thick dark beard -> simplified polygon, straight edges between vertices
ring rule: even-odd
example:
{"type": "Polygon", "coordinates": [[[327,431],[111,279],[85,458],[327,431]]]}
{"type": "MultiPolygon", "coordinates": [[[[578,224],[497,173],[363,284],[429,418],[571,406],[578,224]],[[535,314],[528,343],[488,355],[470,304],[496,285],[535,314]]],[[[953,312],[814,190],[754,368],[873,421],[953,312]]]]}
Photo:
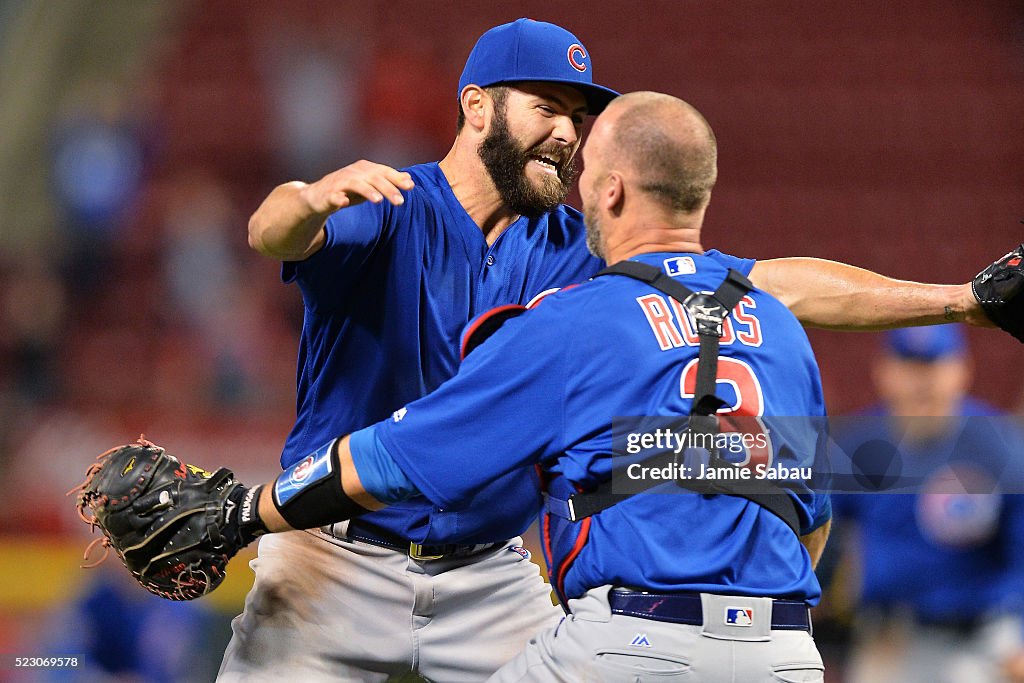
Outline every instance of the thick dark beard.
{"type": "Polygon", "coordinates": [[[558,170],[558,178],[545,178],[539,188],[533,185],[526,176],[526,164],[535,156],[542,154],[557,159],[565,154],[565,150],[541,145],[529,150],[523,149],[510,133],[504,111],[499,109],[496,113],[491,130],[481,144],[478,153],[501,198],[515,213],[532,218],[552,210],[565,201],[578,172],[573,158],[564,160],[558,170]]]}

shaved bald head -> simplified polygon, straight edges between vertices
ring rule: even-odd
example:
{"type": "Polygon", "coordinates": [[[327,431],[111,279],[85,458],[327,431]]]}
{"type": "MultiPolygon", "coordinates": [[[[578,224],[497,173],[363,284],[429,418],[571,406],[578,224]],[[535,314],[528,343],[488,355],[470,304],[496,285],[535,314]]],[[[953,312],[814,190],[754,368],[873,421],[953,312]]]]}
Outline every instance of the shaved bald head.
{"type": "Polygon", "coordinates": [[[588,247],[593,254],[612,263],[643,252],[703,252],[700,235],[705,213],[717,176],[717,146],[715,136],[706,120],[694,107],[675,97],[655,92],[637,92],[623,95],[614,100],[596,120],[583,150],[584,168],[579,185],[584,211],[588,247]]]}
{"type": "Polygon", "coordinates": [[[621,168],[635,177],[637,187],[656,201],[677,212],[691,213],[706,206],[717,177],[717,145],[713,131],[703,116],[688,103],[666,94],[650,92],[634,92],[615,99],[601,116],[609,127],[608,135],[602,136],[598,153],[605,168],[621,168]]]}

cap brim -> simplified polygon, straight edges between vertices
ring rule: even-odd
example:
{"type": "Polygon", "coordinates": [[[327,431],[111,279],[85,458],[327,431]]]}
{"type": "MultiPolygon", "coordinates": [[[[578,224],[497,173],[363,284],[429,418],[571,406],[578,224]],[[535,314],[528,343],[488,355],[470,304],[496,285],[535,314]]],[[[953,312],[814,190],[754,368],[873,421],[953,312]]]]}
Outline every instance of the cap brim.
{"type": "Polygon", "coordinates": [[[487,85],[509,85],[524,82],[541,82],[558,83],[573,87],[582,93],[586,100],[589,115],[595,116],[601,113],[611,101],[618,97],[620,93],[608,88],[599,85],[583,83],[569,79],[537,78],[526,77],[492,83],[487,85]]]}
{"type": "Polygon", "coordinates": [[[582,84],[577,82],[563,81],[568,85],[572,86],[580,90],[586,99],[588,108],[588,115],[597,116],[604,110],[609,103],[621,94],[608,88],[602,86],[590,84],[582,84]]]}

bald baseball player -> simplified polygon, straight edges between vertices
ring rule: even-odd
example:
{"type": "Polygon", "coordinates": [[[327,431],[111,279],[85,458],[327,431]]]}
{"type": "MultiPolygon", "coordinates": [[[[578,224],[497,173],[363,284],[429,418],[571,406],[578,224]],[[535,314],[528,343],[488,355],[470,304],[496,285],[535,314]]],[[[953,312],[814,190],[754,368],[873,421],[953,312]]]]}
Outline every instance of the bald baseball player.
{"type": "MultiPolygon", "coordinates": [[[[292,467],[258,493],[262,521],[270,531],[311,528],[422,495],[440,509],[464,509],[494,482],[534,464],[543,471],[550,499],[542,519],[550,576],[569,614],[559,625],[539,632],[522,653],[492,676],[495,681],[675,680],[728,681],[810,680],[824,668],[810,634],[809,608],[820,598],[813,567],[824,545],[831,515],[829,500],[799,481],[783,491],[793,522],[768,505],[740,495],[642,492],[580,519],[562,518],[551,501],[594,489],[614,474],[611,470],[612,419],[620,415],[689,415],[694,408],[687,379],[691,369],[709,361],[720,381],[712,385],[725,404],[747,416],[824,416],[819,372],[803,328],[781,302],[751,285],[733,269],[737,259],[702,248],[701,226],[716,178],[716,142],[708,122],[687,103],[660,93],[634,93],[617,98],[597,120],[583,154],[586,166],[581,180],[590,248],[610,263],[628,263],[695,291],[726,297],[723,280],[742,288],[734,296],[732,331],[711,356],[689,338],[701,318],[669,288],[610,273],[554,295],[503,326],[468,356],[455,378],[377,424],[325,445],[300,467],[292,467]],[[691,311],[673,320],[663,313],[691,311]]],[[[773,435],[773,455],[779,466],[809,466],[823,438],[812,429],[773,435]]],[[[512,531],[494,500],[482,521],[496,535],[512,531]]],[[[360,582],[355,574],[338,581],[360,582]]]]}
{"type": "MultiPolygon", "coordinates": [[[[281,456],[282,468],[291,468],[335,436],[368,426],[443,384],[458,369],[460,332],[473,317],[500,304],[524,304],[544,291],[584,281],[605,264],[587,252],[581,213],[562,204],[574,180],[574,162],[585,117],[599,113],[616,92],[594,83],[590,51],[571,32],[551,24],[523,19],[488,30],[471,51],[457,89],[458,133],[445,159],[400,170],[360,160],[313,183],[291,182],[275,188],[251,217],[249,241],[258,252],[283,262],[283,280],[299,286],[305,310],[298,365],[297,419],[281,456]]],[[[254,568],[256,580],[224,658],[220,680],[274,680],[281,675],[329,676],[332,680],[379,681],[411,669],[431,679],[450,682],[482,680],[518,651],[529,636],[559,617],[537,570],[527,559],[517,535],[529,526],[539,497],[532,468],[493,482],[463,509],[440,508],[423,496],[312,534],[284,534],[262,540],[254,568]],[[502,534],[495,535],[494,515],[503,516],[502,534]]],[[[733,260],[729,264],[784,301],[805,324],[836,328],[870,328],[964,320],[988,325],[967,285],[938,286],[896,281],[856,268],[814,259],[733,260]]]]}

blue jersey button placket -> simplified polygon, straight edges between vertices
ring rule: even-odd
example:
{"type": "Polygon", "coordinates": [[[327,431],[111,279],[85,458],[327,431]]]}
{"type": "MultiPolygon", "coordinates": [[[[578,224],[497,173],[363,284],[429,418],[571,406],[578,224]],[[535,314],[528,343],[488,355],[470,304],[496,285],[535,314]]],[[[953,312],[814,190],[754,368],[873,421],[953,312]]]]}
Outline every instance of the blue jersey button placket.
{"type": "Polygon", "coordinates": [[[484,267],[480,269],[479,278],[479,283],[474,300],[474,316],[483,311],[488,310],[494,306],[494,290],[497,284],[492,280],[496,272],[492,272],[492,268],[496,263],[497,259],[491,250],[493,246],[487,252],[483,262],[484,267]]]}

